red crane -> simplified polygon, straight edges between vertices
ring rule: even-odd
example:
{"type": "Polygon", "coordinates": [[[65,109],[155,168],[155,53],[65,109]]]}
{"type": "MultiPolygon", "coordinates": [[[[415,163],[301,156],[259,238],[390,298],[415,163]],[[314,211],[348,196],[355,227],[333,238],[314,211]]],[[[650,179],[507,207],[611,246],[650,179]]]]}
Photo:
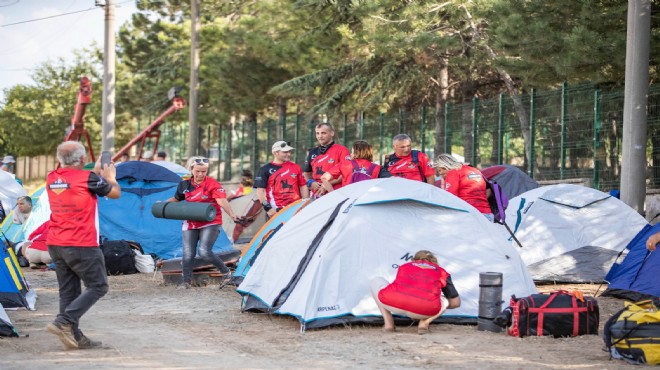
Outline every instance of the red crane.
{"type": "Polygon", "coordinates": [[[146,141],[151,138],[155,139],[153,147],[153,153],[157,151],[159,141],[162,132],[157,128],[164,123],[164,119],[174,113],[186,107],[186,101],[182,97],[178,96],[178,89],[173,88],[168,91],[168,97],[171,103],[170,107],[158,117],[141,132],[128,143],[113,156],[112,160],[116,161],[120,158],[122,154],[127,153],[131,147],[139,142],[139,147],[137,155],[138,159],[142,157],[142,154],[146,141]]]}
{"type": "Polygon", "coordinates": [[[91,83],[88,77],[83,76],[80,81],[80,85],[77,97],[77,104],[76,102],[74,113],[71,119],[71,128],[66,136],[65,141],[73,140],[78,141],[84,136],[86,140],[90,158],[92,162],[95,162],[95,158],[89,134],[85,127],[84,121],[87,105],[90,104],[92,88],[91,87],[91,83]]]}

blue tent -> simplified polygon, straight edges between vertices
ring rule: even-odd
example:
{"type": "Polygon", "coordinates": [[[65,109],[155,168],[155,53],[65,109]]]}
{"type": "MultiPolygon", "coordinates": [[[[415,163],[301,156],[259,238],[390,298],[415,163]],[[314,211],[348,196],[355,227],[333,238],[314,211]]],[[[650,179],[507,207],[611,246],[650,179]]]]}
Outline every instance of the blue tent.
{"type": "Polygon", "coordinates": [[[627,299],[637,301],[654,297],[660,297],[660,280],[657,279],[660,274],[660,251],[651,252],[646,249],[646,241],[648,237],[660,231],[660,223],[653,226],[647,224],[631,241],[626,247],[628,253],[624,260],[620,263],[615,263],[604,279],[610,284],[602,296],[609,296],[627,299]]]}
{"type": "Polygon", "coordinates": [[[0,266],[0,307],[10,308],[23,307],[33,310],[36,300],[36,294],[29,287],[25,280],[23,273],[13,252],[4,243],[0,242],[0,257],[1,261],[0,266]]]}
{"type": "MultiPolygon", "coordinates": [[[[132,240],[140,243],[146,253],[154,253],[164,259],[174,258],[181,255],[181,234],[182,222],[178,220],[169,220],[154,217],[151,212],[152,205],[158,201],[163,201],[173,196],[181,177],[165,168],[148,162],[141,162],[133,161],[123,163],[117,166],[117,180],[122,190],[121,198],[117,199],[99,198],[99,217],[101,237],[113,240],[132,240]]],[[[218,252],[233,249],[232,244],[222,230],[214,246],[214,251],[218,252]]]]}

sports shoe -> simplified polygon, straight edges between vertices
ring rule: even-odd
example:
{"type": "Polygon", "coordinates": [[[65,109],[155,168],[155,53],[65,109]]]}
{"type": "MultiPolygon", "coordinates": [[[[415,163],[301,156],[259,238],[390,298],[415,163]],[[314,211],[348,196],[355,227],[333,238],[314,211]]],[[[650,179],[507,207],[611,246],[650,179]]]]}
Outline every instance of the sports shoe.
{"type": "Polygon", "coordinates": [[[231,272],[229,272],[227,273],[221,277],[219,288],[220,290],[224,288],[225,286],[229,285],[233,285],[231,282],[233,276],[231,272]]]}
{"type": "Polygon", "coordinates": [[[78,348],[81,349],[89,349],[98,348],[102,346],[102,342],[100,341],[95,341],[91,339],[84,335],[83,335],[80,340],[76,341],[78,342],[78,348]]]}
{"type": "Polygon", "coordinates": [[[58,336],[61,341],[67,349],[76,349],[79,345],[74,336],[71,324],[62,324],[54,322],[47,325],[46,329],[51,333],[58,336]]]}
{"type": "Polygon", "coordinates": [[[179,290],[185,289],[189,289],[191,288],[191,284],[189,283],[181,283],[175,288],[179,290]]]}

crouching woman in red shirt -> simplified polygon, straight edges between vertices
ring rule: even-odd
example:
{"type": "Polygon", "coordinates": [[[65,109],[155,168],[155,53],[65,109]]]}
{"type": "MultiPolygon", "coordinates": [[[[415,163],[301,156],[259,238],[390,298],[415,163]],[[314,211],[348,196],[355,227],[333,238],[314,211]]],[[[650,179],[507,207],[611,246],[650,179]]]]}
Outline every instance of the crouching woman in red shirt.
{"type": "Polygon", "coordinates": [[[420,250],[415,255],[412,261],[400,266],[394,281],[390,284],[383,278],[375,278],[371,283],[371,291],[384,319],[383,331],[390,332],[396,330],[392,313],[404,315],[414,320],[419,320],[418,329],[418,334],[428,334],[430,323],[442,314],[445,310],[459,307],[461,302],[459,295],[452,282],[450,274],[437,264],[437,259],[430,251],[420,250]]]}

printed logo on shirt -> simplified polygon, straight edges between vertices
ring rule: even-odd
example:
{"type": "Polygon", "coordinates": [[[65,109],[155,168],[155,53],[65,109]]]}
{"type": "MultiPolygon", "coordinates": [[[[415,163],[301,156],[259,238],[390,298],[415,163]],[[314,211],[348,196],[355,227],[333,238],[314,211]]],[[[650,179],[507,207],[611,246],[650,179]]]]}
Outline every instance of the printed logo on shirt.
{"type": "Polygon", "coordinates": [[[271,175],[275,173],[277,170],[278,169],[272,168],[269,169],[269,174],[271,175]]]}
{"type": "Polygon", "coordinates": [[[410,162],[408,166],[407,167],[408,169],[412,169],[416,168],[416,164],[415,166],[414,162],[410,162]]]}
{"type": "Polygon", "coordinates": [[[467,177],[468,179],[472,180],[481,178],[482,176],[473,172],[470,172],[467,177]]]}
{"type": "Polygon", "coordinates": [[[331,159],[328,160],[328,163],[332,164],[333,162],[334,164],[335,160],[331,158],[331,159]]]}
{"type": "Polygon", "coordinates": [[[292,173],[291,172],[290,177],[295,178],[297,177],[297,174],[296,173],[292,173]]]}
{"type": "Polygon", "coordinates": [[[58,195],[67,190],[70,188],[70,185],[67,183],[60,177],[58,177],[56,181],[50,184],[49,185],[49,189],[58,195]]]}

